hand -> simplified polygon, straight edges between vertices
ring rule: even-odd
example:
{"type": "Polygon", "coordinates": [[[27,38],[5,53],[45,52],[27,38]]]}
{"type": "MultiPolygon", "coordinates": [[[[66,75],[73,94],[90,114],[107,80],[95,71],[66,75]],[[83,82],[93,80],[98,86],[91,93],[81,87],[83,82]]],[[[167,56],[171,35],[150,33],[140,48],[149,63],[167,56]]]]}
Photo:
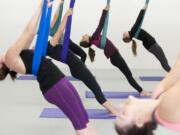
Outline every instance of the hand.
{"type": "Polygon", "coordinates": [[[145,4],[143,9],[146,10],[148,8],[148,4],[145,4]]]}
{"type": "Polygon", "coordinates": [[[60,3],[64,3],[64,0],[60,0],[60,3]]]}
{"type": "Polygon", "coordinates": [[[34,50],[35,48],[35,46],[32,46],[30,49],[34,50]]]}
{"type": "Polygon", "coordinates": [[[47,0],[47,4],[48,8],[52,7],[53,3],[53,0],[47,0]]]}
{"type": "Polygon", "coordinates": [[[151,97],[153,95],[151,94],[153,93],[149,92],[143,90],[140,94],[140,96],[151,97]]]}
{"type": "Polygon", "coordinates": [[[162,88],[156,88],[153,92],[152,97],[153,99],[157,99],[161,94],[165,92],[166,91],[162,88]]]}
{"type": "Polygon", "coordinates": [[[67,17],[72,15],[73,13],[73,9],[71,8],[69,8],[66,12],[65,14],[67,17]]]}
{"type": "Polygon", "coordinates": [[[109,11],[110,7],[109,3],[108,5],[106,5],[105,9],[103,9],[109,11]]]}

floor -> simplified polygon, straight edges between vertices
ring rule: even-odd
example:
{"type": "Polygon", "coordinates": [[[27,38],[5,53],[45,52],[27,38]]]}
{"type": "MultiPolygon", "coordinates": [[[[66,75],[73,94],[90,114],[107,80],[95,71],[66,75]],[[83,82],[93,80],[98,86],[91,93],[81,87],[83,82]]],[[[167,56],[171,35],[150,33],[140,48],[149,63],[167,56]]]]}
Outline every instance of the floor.
{"type": "MultiPolygon", "coordinates": [[[[1,90],[0,99],[0,135],[74,135],[74,131],[69,120],[65,119],[45,119],[39,118],[40,114],[45,107],[54,107],[49,104],[44,100],[40,91],[39,90],[38,85],[36,81],[18,81],[12,82],[9,78],[5,81],[0,83],[0,92],[1,90]]],[[[92,71],[101,86],[103,90],[124,91],[133,91],[133,89],[127,82],[120,72],[117,70],[102,70],[94,70],[92,71]]],[[[166,74],[161,70],[146,70],[141,69],[137,70],[132,70],[133,74],[138,82],[147,90],[151,90],[155,87],[158,82],[142,82],[139,78],[140,75],[146,76],[150,75],[151,76],[163,76],[166,74]]],[[[98,135],[116,135],[113,126],[113,120],[91,120],[92,125],[97,129],[98,135]]],[[[84,104],[86,108],[102,108],[94,99],[86,99],[85,94],[86,86],[82,83],[78,81],[74,81],[72,82],[78,91],[84,104]]],[[[173,132],[166,129],[160,126],[159,126],[156,132],[156,135],[177,135],[178,133],[173,132]]],[[[114,105],[118,105],[123,100],[110,100],[114,105]]],[[[69,75],[69,72],[65,69],[63,71],[69,75]]]]}

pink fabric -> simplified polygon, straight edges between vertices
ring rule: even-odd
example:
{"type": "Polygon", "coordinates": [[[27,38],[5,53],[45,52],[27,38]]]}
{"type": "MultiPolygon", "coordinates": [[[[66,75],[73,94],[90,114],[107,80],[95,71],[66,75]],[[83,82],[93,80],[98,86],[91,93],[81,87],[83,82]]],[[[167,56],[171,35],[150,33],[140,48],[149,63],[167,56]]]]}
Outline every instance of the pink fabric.
{"type": "Polygon", "coordinates": [[[156,111],[155,114],[155,116],[158,122],[163,126],[167,128],[175,131],[180,132],[180,124],[172,123],[165,121],[162,119],[160,117],[158,113],[158,111],[156,111]]]}

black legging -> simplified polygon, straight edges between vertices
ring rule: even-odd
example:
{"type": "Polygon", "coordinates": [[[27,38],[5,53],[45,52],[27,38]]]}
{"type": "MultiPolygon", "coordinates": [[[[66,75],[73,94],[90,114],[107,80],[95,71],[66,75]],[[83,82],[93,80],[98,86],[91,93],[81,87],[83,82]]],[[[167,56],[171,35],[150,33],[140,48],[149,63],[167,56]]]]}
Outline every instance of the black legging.
{"type": "Polygon", "coordinates": [[[168,72],[172,69],[171,68],[168,63],[168,61],[161,47],[160,47],[157,43],[153,45],[147,50],[150,52],[158,59],[161,64],[161,65],[164,69],[165,70],[168,72]]]}
{"type": "MultiPolygon", "coordinates": [[[[72,76],[84,82],[87,87],[93,92],[97,101],[101,104],[105,103],[107,101],[99,85],[96,80],[92,74],[87,68],[83,62],[75,55],[74,54],[73,52],[69,50],[68,52],[67,61],[67,65],[69,66],[72,76]]],[[[60,53],[62,49],[62,45],[57,45],[56,47],[52,47],[49,42],[49,44],[47,50],[47,56],[48,56],[58,61],[62,61],[60,59],[60,53]]]]}
{"type": "Polygon", "coordinates": [[[139,93],[142,92],[142,88],[141,87],[136,81],[133,77],[131,72],[128,66],[125,61],[122,57],[119,52],[117,52],[113,54],[110,58],[111,63],[119,69],[125,76],[128,81],[131,85],[131,86],[135,88],[139,93]]]}

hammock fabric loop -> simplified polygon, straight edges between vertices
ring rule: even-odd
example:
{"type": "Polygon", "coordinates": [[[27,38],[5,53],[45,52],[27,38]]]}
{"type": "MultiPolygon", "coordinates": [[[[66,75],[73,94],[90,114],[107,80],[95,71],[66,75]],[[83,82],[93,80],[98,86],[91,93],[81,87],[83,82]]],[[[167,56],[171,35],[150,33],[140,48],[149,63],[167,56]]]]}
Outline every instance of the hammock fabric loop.
{"type": "MultiPolygon", "coordinates": [[[[107,14],[103,28],[101,40],[101,43],[100,48],[103,49],[105,48],[107,39],[108,23],[109,23],[109,11],[107,14]]],[[[107,5],[110,5],[111,0],[107,0],[107,5]]]]}
{"type": "MultiPolygon", "coordinates": [[[[64,36],[64,41],[61,53],[60,54],[60,58],[63,63],[66,63],[67,55],[69,47],[69,43],[71,32],[72,19],[72,15],[70,16],[69,16],[67,20],[65,33],[64,36]]],[[[75,0],[71,0],[70,3],[69,7],[73,9],[75,4],[75,0]]]]}
{"type": "Polygon", "coordinates": [[[41,62],[43,56],[44,58],[46,55],[46,50],[48,38],[50,27],[50,23],[52,10],[52,6],[48,8],[47,1],[48,0],[44,0],[42,11],[42,12],[39,28],[37,36],[36,44],[35,46],[33,59],[32,66],[32,74],[36,76],[37,76],[41,62]]]}

